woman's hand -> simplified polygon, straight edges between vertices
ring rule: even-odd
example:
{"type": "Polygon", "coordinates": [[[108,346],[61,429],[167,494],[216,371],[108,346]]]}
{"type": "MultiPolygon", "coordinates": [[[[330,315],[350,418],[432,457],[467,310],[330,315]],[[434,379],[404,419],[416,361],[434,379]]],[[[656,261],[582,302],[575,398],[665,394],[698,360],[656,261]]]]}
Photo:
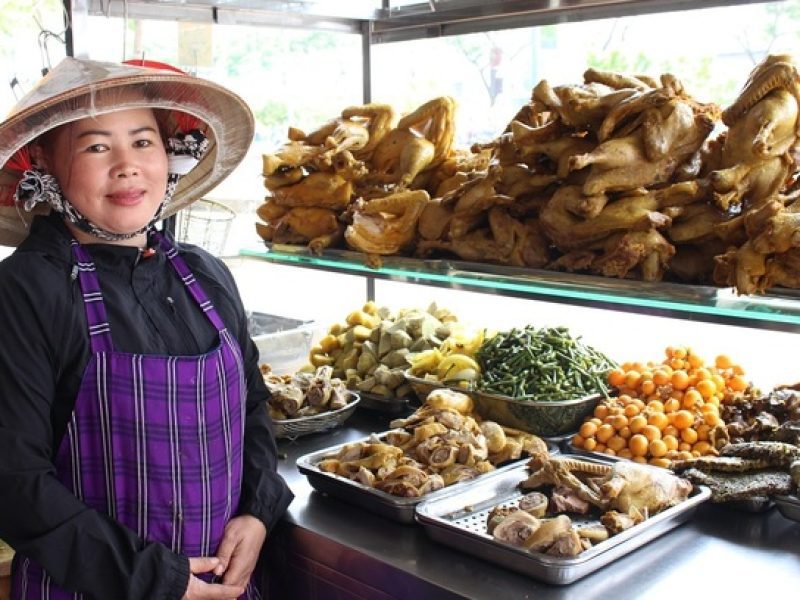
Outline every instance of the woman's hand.
{"type": "Polygon", "coordinates": [[[197,557],[193,558],[189,558],[190,576],[186,591],[181,600],[235,600],[245,593],[245,587],[225,584],[208,584],[194,575],[198,574],[210,572],[219,567],[220,563],[219,559],[215,557],[197,557]]]}
{"type": "Polygon", "coordinates": [[[246,587],[258,560],[259,554],[267,533],[265,525],[256,517],[249,515],[241,515],[230,520],[226,526],[217,553],[220,564],[213,570],[217,576],[223,575],[223,584],[246,587]]]}

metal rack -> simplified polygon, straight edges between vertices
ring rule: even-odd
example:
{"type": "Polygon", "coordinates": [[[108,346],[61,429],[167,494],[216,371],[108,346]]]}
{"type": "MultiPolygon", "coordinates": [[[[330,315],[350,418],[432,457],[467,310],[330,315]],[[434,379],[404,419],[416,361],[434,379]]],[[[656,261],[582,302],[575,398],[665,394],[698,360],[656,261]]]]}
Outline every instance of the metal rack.
{"type": "Polygon", "coordinates": [[[387,255],[379,268],[367,267],[363,253],[346,250],[327,250],[319,257],[304,247],[268,243],[267,249],[245,249],[240,252],[242,256],[305,268],[363,276],[367,282],[367,298],[374,299],[374,280],[396,281],[436,287],[471,291],[642,314],[781,331],[800,332],[800,291],[787,289],[761,295],[737,296],[732,289],[664,282],[648,282],[446,259],[429,260],[387,255]]]}
{"type": "Polygon", "coordinates": [[[299,27],[360,33],[369,24],[372,44],[405,40],[556,23],[671,11],[763,2],[768,0],[596,0],[428,0],[422,1],[374,0],[128,0],[124,3],[106,0],[71,0],[74,8],[88,10],[88,14],[143,19],[147,18],[189,20],[204,22],[299,27]]]}
{"type": "MultiPolygon", "coordinates": [[[[123,3],[106,0],[65,0],[72,17],[75,39],[80,40],[84,34],[78,31],[87,14],[144,19],[170,19],[213,23],[315,29],[362,35],[364,70],[363,101],[371,101],[371,49],[375,44],[477,32],[662,12],[761,3],[768,0],[526,0],[430,0],[424,1],[376,0],[128,0],[123,3]]],[[[451,260],[433,261],[387,256],[381,269],[366,267],[361,254],[344,251],[326,251],[323,256],[313,256],[303,248],[277,247],[243,250],[241,255],[307,268],[360,275],[365,278],[367,299],[375,298],[375,281],[381,279],[475,291],[684,319],[800,333],[800,295],[791,290],[760,296],[736,296],[730,289],[663,283],[636,282],[536,270],[512,268],[451,260]]]]}

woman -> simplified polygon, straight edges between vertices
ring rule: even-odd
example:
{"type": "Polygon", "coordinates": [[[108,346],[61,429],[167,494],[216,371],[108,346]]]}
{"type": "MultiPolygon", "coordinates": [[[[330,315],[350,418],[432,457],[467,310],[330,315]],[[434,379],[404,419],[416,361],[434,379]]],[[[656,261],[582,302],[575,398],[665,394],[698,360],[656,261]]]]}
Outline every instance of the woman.
{"type": "Polygon", "coordinates": [[[239,163],[252,139],[253,117],[239,97],[212,83],[171,71],[66,59],[32,91],[0,129],[0,242],[20,247],[0,265],[0,534],[17,552],[13,566],[12,598],[95,598],[258,598],[250,580],[265,536],[285,511],[293,496],[276,471],[276,450],[265,408],[267,392],[258,368],[257,350],[248,336],[245,313],[231,276],[223,263],[195,246],[177,245],[154,226],[218,183],[239,163]]]}

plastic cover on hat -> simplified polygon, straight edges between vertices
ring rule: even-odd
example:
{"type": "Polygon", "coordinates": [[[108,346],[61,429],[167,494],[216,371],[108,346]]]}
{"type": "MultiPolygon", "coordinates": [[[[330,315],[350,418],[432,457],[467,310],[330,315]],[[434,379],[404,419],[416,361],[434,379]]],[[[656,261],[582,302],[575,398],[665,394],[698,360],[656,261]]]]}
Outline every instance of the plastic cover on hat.
{"type": "Polygon", "coordinates": [[[240,97],[215,83],[173,71],[68,58],[56,67],[20,101],[0,128],[0,245],[16,245],[25,237],[32,217],[13,202],[13,194],[22,173],[9,167],[8,161],[17,151],[44,133],[69,122],[126,109],[146,107],[156,109],[159,122],[168,136],[183,131],[199,121],[209,140],[209,148],[195,168],[181,178],[171,203],[166,207],[163,216],[168,217],[198,198],[221,182],[243,159],[253,138],[254,126],[252,113],[240,97]]]}

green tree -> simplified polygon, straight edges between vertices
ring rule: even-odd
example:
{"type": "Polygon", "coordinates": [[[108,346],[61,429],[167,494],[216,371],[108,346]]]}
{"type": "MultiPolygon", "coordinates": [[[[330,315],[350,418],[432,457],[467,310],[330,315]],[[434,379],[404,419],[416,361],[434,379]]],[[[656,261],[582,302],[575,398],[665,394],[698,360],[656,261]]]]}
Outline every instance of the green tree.
{"type": "Polygon", "coordinates": [[[763,29],[745,30],[738,33],[737,38],[755,66],[763,58],[762,54],[770,54],[776,46],[785,45],[792,47],[796,46],[800,40],[800,0],[789,0],[782,2],[775,2],[764,5],[766,23],[763,29]]]}
{"type": "Polygon", "coordinates": [[[640,51],[634,58],[615,49],[609,52],[598,53],[594,51],[590,51],[587,57],[587,66],[602,71],[610,71],[629,74],[644,73],[648,73],[651,69],[653,62],[640,51]]]}
{"type": "Polygon", "coordinates": [[[289,118],[289,111],[286,101],[270,99],[260,106],[253,108],[254,117],[260,123],[269,128],[279,127],[284,128],[289,118]]]}

